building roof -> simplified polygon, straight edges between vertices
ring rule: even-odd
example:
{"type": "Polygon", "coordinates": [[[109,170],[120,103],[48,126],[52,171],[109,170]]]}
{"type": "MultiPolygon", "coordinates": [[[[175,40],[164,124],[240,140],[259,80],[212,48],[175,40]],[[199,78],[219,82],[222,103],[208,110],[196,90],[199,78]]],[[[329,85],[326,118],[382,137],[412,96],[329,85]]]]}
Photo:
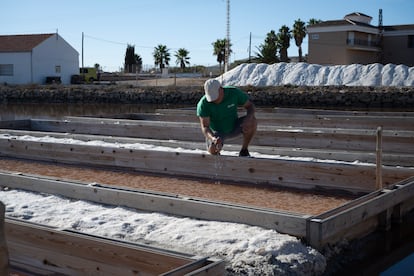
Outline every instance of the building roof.
{"type": "Polygon", "coordinates": [[[358,12],[355,12],[345,15],[345,17],[360,16],[370,18],[372,19],[372,17],[363,13],[358,12]]]}
{"type": "Polygon", "coordinates": [[[31,51],[35,47],[50,37],[55,34],[31,34],[29,35],[0,35],[0,52],[26,52],[31,51]]]}
{"type": "Polygon", "coordinates": [[[414,24],[407,24],[405,25],[394,25],[384,26],[384,30],[389,31],[395,31],[408,30],[412,30],[410,31],[414,30],[414,24]]]}
{"type": "Polygon", "coordinates": [[[348,19],[344,19],[342,20],[333,20],[325,21],[315,24],[309,25],[306,27],[322,27],[333,26],[354,25],[366,27],[376,28],[376,27],[366,23],[355,21],[348,19]]]}

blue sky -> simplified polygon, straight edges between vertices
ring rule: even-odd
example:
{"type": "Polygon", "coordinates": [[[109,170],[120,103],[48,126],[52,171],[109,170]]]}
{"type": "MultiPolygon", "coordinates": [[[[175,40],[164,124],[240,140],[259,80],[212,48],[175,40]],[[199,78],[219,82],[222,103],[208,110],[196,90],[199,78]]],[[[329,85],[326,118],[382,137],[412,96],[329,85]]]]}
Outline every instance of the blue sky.
{"type": "MultiPolygon", "coordinates": [[[[153,67],[154,62],[152,55],[154,48],[160,44],[166,45],[170,50],[171,57],[170,66],[175,66],[174,52],[183,47],[189,51],[191,65],[217,65],[213,50],[212,42],[226,37],[226,0],[121,0],[117,1],[103,0],[73,1],[53,0],[14,0],[0,2],[0,35],[12,34],[52,33],[57,32],[78,51],[81,65],[82,43],[82,31],[85,35],[84,42],[84,66],[92,66],[97,62],[107,71],[116,71],[122,66],[127,44],[135,45],[135,52],[141,56],[145,68],[153,67]]],[[[291,1],[269,0],[230,0],[230,38],[233,45],[231,60],[248,58],[249,37],[252,33],[252,55],[257,50],[257,46],[264,42],[267,33],[272,30],[278,31],[283,24],[292,29],[295,20],[300,19],[305,22],[312,18],[324,20],[342,19],[347,13],[361,12],[373,17],[371,25],[378,25],[378,10],[383,8],[383,25],[414,24],[414,0],[349,0],[343,1],[321,0],[299,0],[291,1]]],[[[292,39],[288,56],[297,56],[297,47],[292,39]]],[[[307,37],[302,45],[303,53],[307,53],[307,37]]]]}

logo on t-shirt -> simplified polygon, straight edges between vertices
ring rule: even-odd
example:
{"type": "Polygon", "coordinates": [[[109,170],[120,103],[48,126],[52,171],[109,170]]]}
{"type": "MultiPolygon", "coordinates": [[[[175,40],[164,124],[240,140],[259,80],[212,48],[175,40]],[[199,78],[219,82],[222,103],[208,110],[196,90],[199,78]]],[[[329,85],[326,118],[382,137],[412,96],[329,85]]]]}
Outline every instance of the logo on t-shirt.
{"type": "Polygon", "coordinates": [[[235,104],[233,103],[231,104],[230,104],[226,107],[230,109],[231,108],[235,106],[235,104]]]}

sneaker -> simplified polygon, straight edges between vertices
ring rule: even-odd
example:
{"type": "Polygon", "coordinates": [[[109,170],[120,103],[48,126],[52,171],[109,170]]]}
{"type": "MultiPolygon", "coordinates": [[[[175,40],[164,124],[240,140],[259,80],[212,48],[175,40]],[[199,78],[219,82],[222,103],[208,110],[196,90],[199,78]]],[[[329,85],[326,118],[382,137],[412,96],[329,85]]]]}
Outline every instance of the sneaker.
{"type": "Polygon", "coordinates": [[[248,149],[241,149],[239,153],[239,156],[242,157],[250,157],[250,155],[248,149]]]}

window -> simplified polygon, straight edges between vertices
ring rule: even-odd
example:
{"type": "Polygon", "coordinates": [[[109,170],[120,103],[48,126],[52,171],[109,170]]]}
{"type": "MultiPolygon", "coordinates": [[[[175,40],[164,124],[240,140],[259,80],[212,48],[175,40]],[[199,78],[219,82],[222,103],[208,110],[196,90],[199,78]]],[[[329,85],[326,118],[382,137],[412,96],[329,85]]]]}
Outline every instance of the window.
{"type": "Polygon", "coordinates": [[[414,35],[409,35],[408,38],[408,48],[414,48],[414,35]]]}
{"type": "Polygon", "coordinates": [[[319,38],[319,34],[312,34],[312,37],[311,35],[312,40],[318,40],[319,38]]]}
{"type": "Polygon", "coordinates": [[[60,74],[61,72],[61,66],[60,65],[56,65],[55,68],[55,73],[60,74]]]}
{"type": "Polygon", "coordinates": [[[13,76],[14,72],[14,68],[13,64],[0,64],[0,76],[13,76]]]}

